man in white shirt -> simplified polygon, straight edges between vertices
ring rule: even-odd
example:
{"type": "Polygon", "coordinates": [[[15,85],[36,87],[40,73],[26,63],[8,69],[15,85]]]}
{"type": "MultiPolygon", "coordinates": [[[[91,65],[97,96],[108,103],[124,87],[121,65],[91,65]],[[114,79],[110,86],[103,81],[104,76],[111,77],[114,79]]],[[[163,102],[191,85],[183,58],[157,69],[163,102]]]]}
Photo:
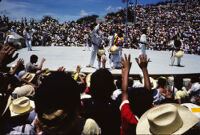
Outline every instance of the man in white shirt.
{"type": "Polygon", "coordinates": [[[84,37],[85,43],[85,49],[83,51],[87,50],[86,49],[86,47],[88,51],[90,51],[89,42],[88,41],[89,37],[88,33],[85,33],[84,37]]]}
{"type": "Polygon", "coordinates": [[[146,51],[147,39],[146,33],[147,31],[148,30],[144,29],[142,30],[142,34],[140,38],[140,43],[141,53],[142,55],[146,55],[146,51]]]}
{"type": "MultiPolygon", "coordinates": [[[[90,63],[90,64],[86,66],[88,67],[93,67],[95,59],[97,54],[97,49],[98,51],[100,44],[101,46],[102,40],[102,36],[101,32],[98,32],[99,28],[101,23],[100,23],[96,26],[93,24],[91,27],[91,31],[90,35],[92,46],[93,46],[91,54],[90,63]]],[[[100,63],[102,62],[98,61],[98,65],[100,65],[100,63]]]]}
{"type": "Polygon", "coordinates": [[[32,38],[31,34],[28,27],[27,29],[26,27],[26,29],[23,33],[25,37],[26,41],[26,45],[28,49],[28,51],[32,51],[32,38]]]}

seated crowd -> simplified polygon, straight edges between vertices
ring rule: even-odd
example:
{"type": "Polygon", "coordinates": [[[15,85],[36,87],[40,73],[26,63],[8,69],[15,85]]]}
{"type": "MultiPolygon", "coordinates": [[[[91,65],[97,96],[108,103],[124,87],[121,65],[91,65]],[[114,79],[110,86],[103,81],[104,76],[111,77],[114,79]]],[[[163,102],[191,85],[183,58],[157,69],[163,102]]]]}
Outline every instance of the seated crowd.
{"type": "MultiPolygon", "coordinates": [[[[137,49],[141,48],[140,47],[138,42],[137,42],[140,38],[142,29],[145,28],[147,29],[147,39],[148,43],[146,47],[150,50],[169,51],[173,48],[173,44],[172,40],[175,35],[178,35],[182,43],[181,47],[185,54],[196,54],[200,55],[200,28],[199,30],[200,22],[200,4],[199,0],[175,0],[173,3],[167,0],[164,5],[137,5],[136,9],[133,7],[128,7],[132,14],[136,10],[137,14],[136,21],[136,25],[128,25],[127,32],[127,44],[123,43],[123,47],[129,47],[137,49]]],[[[3,26],[0,30],[0,42],[5,41],[10,31],[11,32],[15,32],[23,37],[27,39],[26,34],[24,33],[29,33],[30,38],[28,38],[33,46],[83,46],[86,44],[90,44],[89,34],[90,30],[91,22],[83,23],[74,22],[74,21],[69,22],[65,22],[61,24],[55,19],[51,18],[44,19],[43,21],[37,21],[33,19],[28,20],[27,18],[23,18],[19,21],[15,20],[11,20],[6,16],[0,16],[0,27],[3,26]]],[[[103,41],[106,43],[109,42],[109,37],[113,35],[119,27],[121,29],[125,32],[125,15],[123,10],[128,10],[124,9],[117,15],[112,17],[112,14],[108,14],[104,17],[105,21],[101,29],[103,37],[103,41]]]]}
{"type": "Polygon", "coordinates": [[[59,67],[57,71],[52,71],[43,68],[44,57],[37,66],[38,56],[32,55],[29,63],[25,64],[22,59],[19,59],[14,67],[10,68],[7,65],[18,58],[18,54],[14,55],[16,49],[11,43],[3,46],[0,52],[0,134],[56,134],[79,135],[113,135],[154,134],[198,134],[200,131],[200,113],[196,113],[192,110],[200,108],[200,82],[198,77],[188,78],[182,78],[179,76],[160,77],[156,80],[149,76],[148,71],[148,64],[149,60],[147,56],[141,55],[135,59],[142,72],[141,80],[133,80],[134,76],[129,76],[129,72],[131,67],[131,55],[125,55],[121,60],[121,69],[122,73],[120,77],[114,78],[110,71],[106,67],[104,58],[102,62],[103,67],[88,75],[81,72],[80,66],[77,66],[76,72],[72,74],[66,71],[64,67],[59,67]]]}

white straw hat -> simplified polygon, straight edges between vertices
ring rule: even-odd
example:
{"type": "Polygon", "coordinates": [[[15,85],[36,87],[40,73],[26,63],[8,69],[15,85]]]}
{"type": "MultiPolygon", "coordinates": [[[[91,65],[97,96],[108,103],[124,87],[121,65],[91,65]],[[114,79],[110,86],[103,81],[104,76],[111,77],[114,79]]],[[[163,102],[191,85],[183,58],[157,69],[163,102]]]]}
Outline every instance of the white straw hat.
{"type": "Polygon", "coordinates": [[[35,88],[34,90],[33,86],[29,85],[25,85],[20,87],[15,88],[15,91],[14,89],[13,94],[16,94],[18,98],[19,97],[28,96],[33,97],[35,94],[35,88]]]}
{"type": "Polygon", "coordinates": [[[33,101],[26,97],[22,97],[18,98],[12,101],[12,102],[9,108],[10,109],[11,117],[22,115],[27,113],[34,109],[35,107],[34,101],[33,101]]]}
{"type": "Polygon", "coordinates": [[[27,72],[26,74],[22,76],[22,79],[24,79],[28,81],[29,82],[31,82],[35,76],[35,75],[36,74],[27,72]]]}
{"type": "Polygon", "coordinates": [[[94,120],[89,118],[89,119],[86,120],[83,130],[83,134],[88,135],[100,135],[101,133],[101,129],[98,125],[94,120]]]}
{"type": "Polygon", "coordinates": [[[198,124],[199,119],[186,108],[181,106],[177,104],[171,104],[173,103],[169,104],[166,104],[160,105],[150,109],[142,115],[137,125],[136,129],[136,133],[139,134],[181,134],[185,132],[195,125],[197,122],[198,124]]]}
{"type": "Polygon", "coordinates": [[[91,81],[91,79],[92,73],[88,74],[86,77],[86,81],[87,87],[90,87],[91,81]]]}
{"type": "MultiPolygon", "coordinates": [[[[156,80],[151,77],[149,77],[151,85],[152,85],[152,89],[156,89],[157,85],[157,80],[156,80]]],[[[142,82],[144,85],[144,79],[143,77],[142,82]]]]}

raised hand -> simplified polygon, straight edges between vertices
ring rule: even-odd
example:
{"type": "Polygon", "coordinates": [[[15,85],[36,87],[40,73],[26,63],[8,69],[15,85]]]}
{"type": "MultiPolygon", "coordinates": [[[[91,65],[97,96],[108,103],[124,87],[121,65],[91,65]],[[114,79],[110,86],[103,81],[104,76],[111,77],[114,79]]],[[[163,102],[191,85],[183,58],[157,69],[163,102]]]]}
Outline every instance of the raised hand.
{"type": "Polygon", "coordinates": [[[127,100],[128,100],[128,95],[127,91],[128,87],[128,77],[131,66],[132,63],[130,61],[131,57],[129,53],[128,57],[128,59],[125,53],[124,55],[125,59],[123,57],[120,59],[122,59],[121,63],[122,77],[122,92],[123,90],[122,97],[122,101],[127,100]]]}
{"type": "Polygon", "coordinates": [[[140,55],[139,58],[141,59],[135,58],[135,59],[141,69],[143,73],[144,79],[144,85],[146,89],[151,90],[151,86],[148,72],[147,68],[148,64],[148,63],[150,60],[151,59],[147,59],[147,55],[140,55]]]}
{"type": "Polygon", "coordinates": [[[62,66],[58,68],[57,71],[65,71],[65,68],[62,66]]]}
{"type": "Polygon", "coordinates": [[[151,59],[147,59],[147,55],[140,55],[138,60],[138,58],[135,58],[136,61],[138,65],[141,69],[143,69],[147,68],[148,64],[148,63],[150,60],[151,59]]]}
{"type": "Polygon", "coordinates": [[[46,60],[45,58],[42,58],[41,62],[42,61],[43,64],[46,60]]]}
{"type": "Polygon", "coordinates": [[[18,69],[19,69],[20,65],[23,65],[24,63],[24,61],[21,57],[17,62],[13,70],[10,74],[13,75],[15,74],[18,69]]]}
{"type": "Polygon", "coordinates": [[[129,73],[132,63],[130,61],[131,57],[129,53],[128,57],[128,59],[126,54],[124,54],[124,55],[125,59],[122,57],[121,56],[122,61],[121,59],[121,63],[122,75],[124,71],[128,71],[128,73],[129,73]]]}
{"type": "Polygon", "coordinates": [[[80,65],[77,65],[76,72],[79,73],[80,73],[81,68],[80,65]]]}
{"type": "Polygon", "coordinates": [[[105,69],[106,65],[106,61],[107,61],[106,57],[102,57],[102,68],[105,69]]]}
{"type": "Polygon", "coordinates": [[[13,55],[16,50],[16,49],[10,46],[4,46],[0,51],[0,68],[3,69],[1,68],[6,68],[7,64],[11,63],[12,62],[16,59],[17,59],[18,55],[18,52],[13,58],[13,55]]]}

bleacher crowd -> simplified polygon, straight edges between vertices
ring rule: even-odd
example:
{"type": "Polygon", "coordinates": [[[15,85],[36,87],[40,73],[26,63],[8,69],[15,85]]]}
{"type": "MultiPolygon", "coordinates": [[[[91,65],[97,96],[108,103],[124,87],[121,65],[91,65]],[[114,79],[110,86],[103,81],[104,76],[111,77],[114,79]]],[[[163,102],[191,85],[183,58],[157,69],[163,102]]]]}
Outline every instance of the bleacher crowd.
{"type": "MultiPolygon", "coordinates": [[[[184,0],[180,3],[176,3],[161,5],[150,5],[144,6],[138,5],[136,9],[137,12],[136,23],[137,24],[128,26],[127,43],[128,44],[124,43],[123,47],[130,47],[134,48],[139,49],[138,41],[140,37],[142,28],[146,28],[148,31],[148,44],[147,49],[154,50],[170,50],[173,46],[172,40],[175,35],[178,35],[181,40],[182,44],[182,48],[185,53],[194,54],[200,54],[200,29],[199,25],[200,21],[200,4],[198,0],[184,0]]],[[[21,21],[10,21],[8,17],[4,16],[0,16],[0,22],[1,26],[6,26],[9,32],[15,32],[22,36],[26,38],[25,32],[26,34],[27,30],[30,34],[31,44],[34,46],[49,46],[53,45],[58,46],[84,46],[88,40],[90,45],[90,36],[88,36],[90,32],[90,23],[79,24],[75,22],[65,22],[61,25],[57,20],[50,18],[46,19],[43,21],[38,22],[31,18],[29,22],[26,18],[22,18],[21,21]]],[[[125,37],[125,25],[122,20],[124,16],[110,17],[109,15],[105,17],[105,21],[102,26],[101,29],[105,46],[107,46],[109,41],[109,36],[111,36],[115,33],[118,28],[122,29],[124,32],[124,39],[125,37]]],[[[0,33],[1,43],[6,39],[6,31],[0,33]]]]}

